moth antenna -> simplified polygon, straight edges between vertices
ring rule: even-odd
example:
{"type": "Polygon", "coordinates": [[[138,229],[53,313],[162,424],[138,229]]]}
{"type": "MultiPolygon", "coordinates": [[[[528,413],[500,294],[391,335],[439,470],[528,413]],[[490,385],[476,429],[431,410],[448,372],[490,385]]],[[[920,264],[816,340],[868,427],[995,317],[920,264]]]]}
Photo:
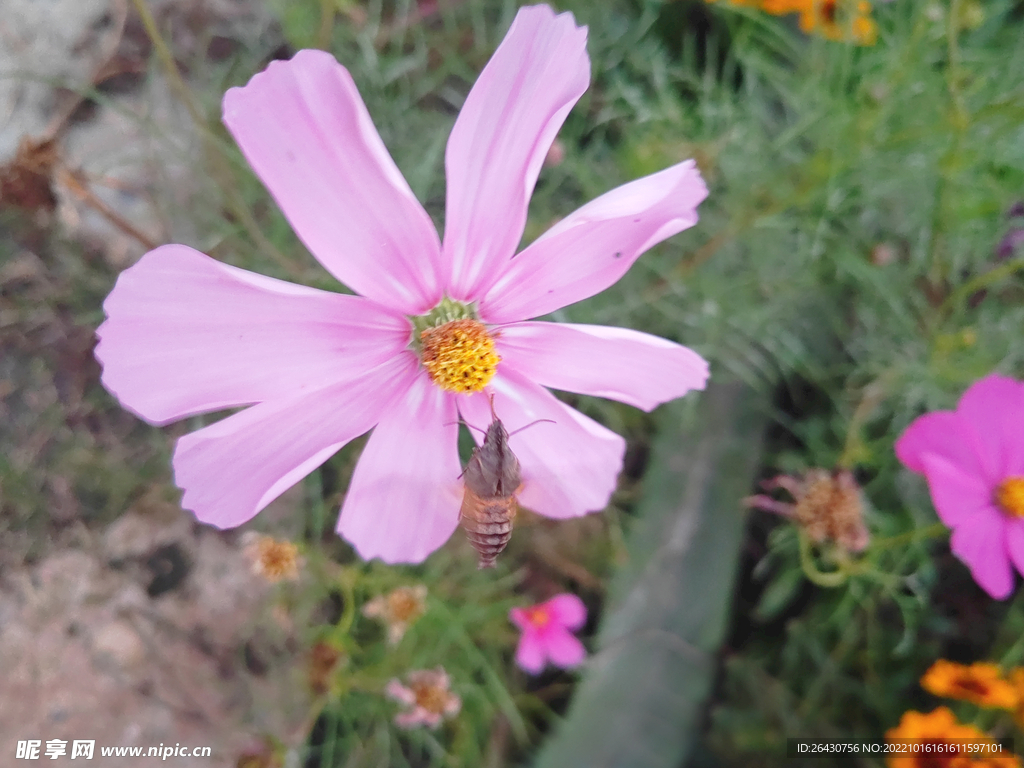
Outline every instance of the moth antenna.
{"type": "Polygon", "coordinates": [[[486,436],[487,432],[484,430],[476,426],[469,423],[462,417],[460,411],[459,415],[459,419],[455,422],[450,422],[442,426],[448,426],[454,424],[463,424],[469,428],[474,429],[481,433],[482,435],[486,436]]]}
{"type": "Polygon", "coordinates": [[[497,418],[494,407],[494,396],[493,392],[489,394],[489,400],[490,410],[492,415],[492,419],[497,420],[497,418]]]}
{"type": "Polygon", "coordinates": [[[538,419],[524,426],[517,429],[509,434],[509,438],[510,437],[526,429],[539,423],[545,422],[552,423],[558,423],[551,419],[538,419]]]}

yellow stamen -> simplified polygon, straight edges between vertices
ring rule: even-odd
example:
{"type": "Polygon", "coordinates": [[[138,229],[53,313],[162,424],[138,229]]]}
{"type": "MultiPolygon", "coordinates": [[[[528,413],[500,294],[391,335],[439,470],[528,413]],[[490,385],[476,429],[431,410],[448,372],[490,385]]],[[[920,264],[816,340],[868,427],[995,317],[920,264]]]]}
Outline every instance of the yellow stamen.
{"type": "Polygon", "coordinates": [[[450,692],[450,681],[441,667],[434,670],[419,670],[408,673],[409,689],[413,694],[416,706],[436,715],[449,715],[458,710],[460,702],[457,696],[450,692]]]}
{"type": "Polygon", "coordinates": [[[1006,514],[1016,517],[1024,517],[1024,477],[1014,476],[1006,479],[997,486],[994,494],[996,503],[1006,514]]]}
{"type": "Polygon", "coordinates": [[[474,319],[458,319],[421,331],[420,338],[422,346],[421,360],[435,384],[448,391],[460,393],[479,392],[488,384],[495,374],[501,358],[495,351],[495,341],[483,324],[474,319]]]}
{"type": "Polygon", "coordinates": [[[448,702],[448,692],[439,686],[421,683],[414,683],[410,685],[415,697],[416,704],[429,712],[436,714],[442,714],[448,702]]]}

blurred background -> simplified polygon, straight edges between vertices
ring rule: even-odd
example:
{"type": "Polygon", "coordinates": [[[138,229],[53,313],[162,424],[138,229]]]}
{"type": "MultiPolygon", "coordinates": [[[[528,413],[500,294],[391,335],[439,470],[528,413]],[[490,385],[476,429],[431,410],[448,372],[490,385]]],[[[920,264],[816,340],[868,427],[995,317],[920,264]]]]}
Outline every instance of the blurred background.
{"type": "MultiPolygon", "coordinates": [[[[102,388],[92,351],[104,301],[119,273],[159,243],[182,242],[235,266],[329,290],[342,290],[303,248],[220,124],[220,97],[274,60],[312,46],[330,51],[350,70],[391,155],[438,226],[443,227],[445,141],[469,88],[510,25],[519,3],[489,0],[4,0],[0,23],[0,690],[0,751],[13,755],[19,739],[95,739],[98,745],[210,745],[212,758],[168,758],[182,766],[624,766],[783,766],[787,737],[884,737],[906,711],[938,704],[917,682],[934,660],[1024,662],[1024,599],[991,600],[952,554],[921,479],[904,471],[891,450],[896,436],[924,410],[951,408],[968,384],[993,370],[1024,377],[1024,4],[1016,0],[559,1],[588,30],[593,79],[549,154],[532,200],[525,243],[586,201],[635,178],[694,157],[711,190],[697,226],[654,248],[614,287],[552,318],[642,329],[693,347],[711,362],[712,386],[649,414],[610,401],[558,395],[629,440],[625,467],[608,510],[561,523],[523,513],[496,570],[480,572],[461,531],[420,567],[363,563],[332,530],[364,438],[355,441],[239,531],[216,532],[180,510],[169,463],[174,440],[216,416],[154,429],[127,412],[102,388]],[[578,670],[527,675],[512,661],[518,634],[507,612],[560,592],[577,593],[589,609],[582,637],[592,657],[578,670]],[[463,709],[436,730],[397,728],[398,704],[383,695],[388,680],[441,665],[463,709]],[[367,604],[419,584],[426,594],[398,642],[367,604]],[[800,502],[826,486],[832,499],[788,518],[744,500],[778,475],[790,476],[776,503],[800,502]],[[268,571],[259,539],[290,542],[295,574],[268,571]]],[[[960,702],[956,714],[995,735],[1022,737],[1009,720],[960,702]]],[[[842,765],[883,766],[879,757],[856,757],[842,765]]]]}

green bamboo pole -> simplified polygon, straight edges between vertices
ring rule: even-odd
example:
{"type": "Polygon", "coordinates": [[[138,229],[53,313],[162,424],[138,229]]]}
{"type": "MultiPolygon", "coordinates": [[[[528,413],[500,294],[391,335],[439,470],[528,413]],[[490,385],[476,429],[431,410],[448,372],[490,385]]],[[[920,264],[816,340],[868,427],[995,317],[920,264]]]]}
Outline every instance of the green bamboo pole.
{"type": "Polygon", "coordinates": [[[717,652],[724,635],[734,587],[745,516],[739,500],[750,492],[760,458],[762,434],[767,423],[765,400],[743,384],[715,383],[704,393],[664,408],[663,427],[656,439],[638,517],[629,539],[630,560],[613,578],[595,655],[588,663],[566,719],[543,749],[535,768],[680,768],[692,748],[717,666],[717,652]]]}

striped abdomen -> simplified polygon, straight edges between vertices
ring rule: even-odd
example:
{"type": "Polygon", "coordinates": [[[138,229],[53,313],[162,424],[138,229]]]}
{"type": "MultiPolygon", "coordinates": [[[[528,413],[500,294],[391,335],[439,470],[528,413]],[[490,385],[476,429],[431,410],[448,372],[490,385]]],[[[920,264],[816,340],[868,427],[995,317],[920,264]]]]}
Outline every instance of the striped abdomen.
{"type": "Polygon", "coordinates": [[[466,488],[460,514],[460,521],[471,544],[479,555],[478,568],[494,567],[496,558],[505,548],[511,537],[517,506],[515,495],[483,498],[466,488]]]}

